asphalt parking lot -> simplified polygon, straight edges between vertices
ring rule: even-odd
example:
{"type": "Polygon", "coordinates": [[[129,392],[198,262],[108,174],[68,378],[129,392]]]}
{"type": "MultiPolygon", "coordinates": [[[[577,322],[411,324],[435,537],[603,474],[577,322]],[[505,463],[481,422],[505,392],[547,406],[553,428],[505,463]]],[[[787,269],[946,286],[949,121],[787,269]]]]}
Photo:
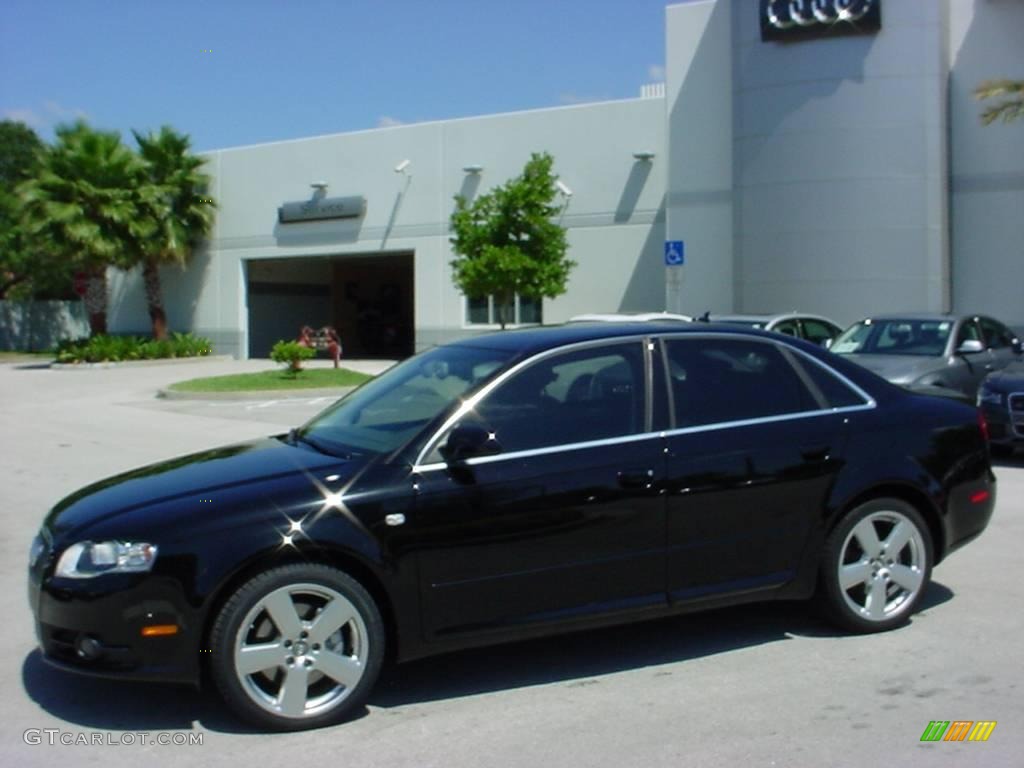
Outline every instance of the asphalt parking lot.
{"type": "Polygon", "coordinates": [[[341,726],[310,733],[280,735],[256,734],[227,715],[214,693],[80,678],[47,668],[37,655],[25,590],[28,546],[46,510],[67,493],[100,477],[182,453],[272,433],[300,423],[329,402],[320,398],[220,402],[156,400],[156,390],[179,379],[259,368],[266,363],[202,362],[169,366],[71,371],[0,365],[0,424],[3,432],[0,477],[6,522],[0,541],[3,613],[0,720],[0,764],[9,765],[95,764],[110,768],[140,764],[228,766],[253,756],[265,765],[324,762],[394,766],[630,766],[1021,765],[1024,752],[1024,668],[1019,653],[1024,632],[1024,588],[1019,579],[1024,541],[1024,456],[998,464],[998,507],[987,533],[938,567],[924,607],[907,627],[887,634],[857,637],[838,634],[797,603],[752,606],[450,655],[411,663],[388,671],[363,716],[341,726]],[[987,743],[920,743],[930,720],[996,720],[998,724],[987,743]],[[105,744],[48,744],[45,728],[76,735],[102,732],[105,744]],[[155,733],[164,731],[201,733],[203,745],[150,745],[155,733]],[[39,729],[41,744],[25,743],[28,729],[39,729]]]}

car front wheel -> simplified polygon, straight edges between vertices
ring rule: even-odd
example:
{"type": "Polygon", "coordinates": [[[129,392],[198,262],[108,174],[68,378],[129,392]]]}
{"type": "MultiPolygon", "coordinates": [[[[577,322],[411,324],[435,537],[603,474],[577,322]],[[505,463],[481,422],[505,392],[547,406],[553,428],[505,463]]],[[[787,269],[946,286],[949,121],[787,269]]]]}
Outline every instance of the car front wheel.
{"type": "Polygon", "coordinates": [[[919,603],[929,583],[933,558],[933,546],[929,529],[919,512],[905,501],[892,498],[880,498],[858,506],[843,518],[826,540],[823,553],[820,598],[827,612],[836,623],[848,630],[864,633],[888,630],[905,622],[919,603]]]}
{"type": "Polygon", "coordinates": [[[380,613],[367,591],[353,578],[326,565],[300,564],[269,569],[243,585],[222,607],[211,632],[211,674],[226,703],[239,715],[262,726],[277,730],[299,730],[332,724],[345,718],[364,702],[377,678],[383,657],[385,634],[380,613]]]}

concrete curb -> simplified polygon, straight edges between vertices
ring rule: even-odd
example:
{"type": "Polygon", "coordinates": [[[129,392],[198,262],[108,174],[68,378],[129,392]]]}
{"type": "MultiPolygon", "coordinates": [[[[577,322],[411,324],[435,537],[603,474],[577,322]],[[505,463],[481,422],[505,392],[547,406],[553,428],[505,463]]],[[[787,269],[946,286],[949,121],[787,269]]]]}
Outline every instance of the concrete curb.
{"type": "Polygon", "coordinates": [[[232,355],[211,355],[209,356],[201,356],[147,360],[137,360],[114,362],[88,363],[53,363],[49,365],[50,369],[63,371],[142,367],[195,363],[200,362],[222,362],[234,360],[232,355]]]}
{"type": "Polygon", "coordinates": [[[157,393],[158,398],[171,400],[246,401],[304,399],[323,397],[330,397],[339,398],[356,388],[354,387],[337,387],[335,388],[318,388],[279,390],[258,390],[238,392],[186,392],[168,389],[160,389],[157,393]]]}

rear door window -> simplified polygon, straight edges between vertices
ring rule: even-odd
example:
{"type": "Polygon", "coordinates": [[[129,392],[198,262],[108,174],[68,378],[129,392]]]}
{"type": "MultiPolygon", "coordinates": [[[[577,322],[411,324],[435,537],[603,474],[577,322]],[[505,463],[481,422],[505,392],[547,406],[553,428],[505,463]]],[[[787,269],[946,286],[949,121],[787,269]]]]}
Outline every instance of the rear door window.
{"type": "Polygon", "coordinates": [[[669,379],[673,397],[677,428],[739,421],[819,410],[820,406],[791,365],[773,343],[712,337],[688,339],[669,339],[666,344],[669,379]]]}

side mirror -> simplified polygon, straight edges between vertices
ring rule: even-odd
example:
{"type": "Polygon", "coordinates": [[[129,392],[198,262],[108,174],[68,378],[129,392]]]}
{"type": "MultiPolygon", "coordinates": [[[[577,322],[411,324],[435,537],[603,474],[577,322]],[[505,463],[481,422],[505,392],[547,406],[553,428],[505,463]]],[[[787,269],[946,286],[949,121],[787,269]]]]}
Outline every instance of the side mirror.
{"type": "Polygon", "coordinates": [[[963,341],[955,352],[960,355],[973,354],[984,352],[985,348],[983,343],[980,340],[969,339],[963,341]]]}
{"type": "Polygon", "coordinates": [[[1024,346],[1020,338],[1014,338],[1011,343],[1011,347],[1013,351],[1016,355],[1020,355],[1024,354],[1024,346]]]}
{"type": "Polygon", "coordinates": [[[828,338],[823,340],[821,344],[825,349],[829,349],[833,346],[834,338],[828,338]]]}
{"type": "Polygon", "coordinates": [[[490,431],[480,424],[472,423],[460,423],[452,429],[445,444],[440,449],[440,453],[448,464],[457,464],[470,458],[497,454],[501,452],[501,447],[490,431]]]}

